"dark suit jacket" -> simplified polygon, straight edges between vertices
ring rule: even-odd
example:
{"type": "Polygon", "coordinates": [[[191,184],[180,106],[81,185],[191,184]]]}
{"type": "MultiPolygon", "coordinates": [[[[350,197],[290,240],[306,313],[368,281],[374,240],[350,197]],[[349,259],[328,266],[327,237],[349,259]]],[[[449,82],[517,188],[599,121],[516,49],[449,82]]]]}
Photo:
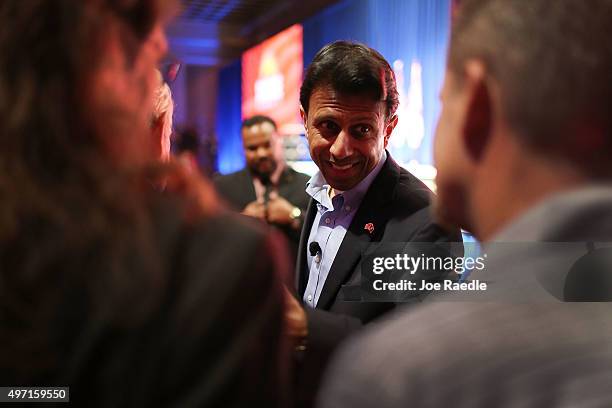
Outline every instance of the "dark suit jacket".
{"type": "Polygon", "coordinates": [[[79,244],[49,223],[37,221],[40,233],[39,246],[27,247],[19,240],[7,248],[18,257],[0,257],[3,289],[16,293],[29,293],[39,287],[41,296],[33,296],[32,304],[18,313],[9,312],[21,298],[5,296],[0,302],[2,338],[0,384],[70,386],[70,407],[243,407],[249,404],[259,407],[285,407],[286,374],[278,368],[286,365],[285,341],[283,335],[283,275],[292,269],[284,255],[283,239],[257,223],[234,215],[221,215],[195,222],[185,223],[180,205],[161,205],[150,214],[153,222],[147,241],[146,252],[108,242],[109,235],[83,233],[79,244]],[[21,261],[32,257],[41,261],[26,268],[38,281],[23,283],[21,261]],[[46,249],[48,256],[40,256],[40,248],[46,249]],[[14,268],[3,268],[9,261],[14,268]],[[152,261],[160,268],[149,268],[152,261]]]}
{"type": "Polygon", "coordinates": [[[554,195],[516,218],[482,248],[487,255],[486,270],[472,273],[471,278],[488,282],[487,291],[467,293],[457,302],[457,292],[442,293],[437,302],[427,302],[405,313],[399,310],[379,325],[366,329],[342,347],[325,376],[318,408],[358,408],[441,407],[468,408],[612,407],[612,302],[563,303],[555,295],[554,284],[558,283],[562,297],[564,282],[573,264],[587,252],[586,242],[595,242],[596,249],[603,250],[612,239],[612,187],[600,185],[554,195]]]}
{"type": "MultiPolygon", "coordinates": [[[[242,210],[248,204],[256,200],[256,195],[253,183],[253,179],[248,168],[227,175],[219,176],[214,180],[217,190],[224,199],[237,210],[242,210]]],[[[280,177],[278,185],[278,194],[294,205],[298,207],[305,213],[309,202],[309,196],[305,193],[306,184],[309,179],[307,175],[295,171],[288,165],[280,177]]],[[[300,236],[300,229],[296,230],[288,226],[276,225],[289,240],[294,259],[296,254],[300,236]]]]}
{"type": "MultiPolygon", "coordinates": [[[[417,178],[401,167],[389,156],[367,192],[348,229],[323,287],[316,309],[306,308],[309,331],[306,351],[303,357],[302,365],[298,370],[298,398],[303,406],[308,406],[316,390],[318,381],[331,352],[349,333],[394,308],[395,303],[367,302],[346,302],[342,300],[341,286],[359,284],[361,275],[360,262],[362,249],[372,242],[461,242],[462,238],[459,229],[448,233],[432,222],[430,207],[431,190],[417,178]],[[363,228],[367,223],[372,223],[375,229],[371,235],[363,228]]],[[[302,299],[308,280],[307,253],[307,242],[316,213],[316,203],[311,200],[302,231],[298,255],[296,277],[298,297],[302,299]]]]}

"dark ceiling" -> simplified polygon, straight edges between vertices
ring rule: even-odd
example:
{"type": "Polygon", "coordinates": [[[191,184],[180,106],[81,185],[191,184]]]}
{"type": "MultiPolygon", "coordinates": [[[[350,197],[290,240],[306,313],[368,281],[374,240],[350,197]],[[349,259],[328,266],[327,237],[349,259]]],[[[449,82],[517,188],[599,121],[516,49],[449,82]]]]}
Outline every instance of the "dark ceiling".
{"type": "Polygon", "coordinates": [[[183,0],[184,11],[183,15],[186,19],[211,22],[221,22],[239,24],[244,24],[248,22],[263,11],[269,9],[282,2],[281,0],[253,0],[249,1],[239,0],[225,0],[227,1],[213,0],[206,1],[200,0],[183,0]]]}
{"type": "Polygon", "coordinates": [[[243,51],[286,28],[300,22],[327,7],[339,1],[337,0],[182,0],[183,10],[176,22],[168,30],[172,55],[188,64],[204,66],[222,66],[238,58],[243,51]]]}

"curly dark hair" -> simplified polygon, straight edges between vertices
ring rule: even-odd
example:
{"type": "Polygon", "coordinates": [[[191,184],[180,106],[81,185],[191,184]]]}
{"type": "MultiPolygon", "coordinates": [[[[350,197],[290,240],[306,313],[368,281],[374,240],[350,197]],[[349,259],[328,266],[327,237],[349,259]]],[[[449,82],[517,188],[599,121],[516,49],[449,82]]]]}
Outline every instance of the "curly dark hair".
{"type": "Polygon", "coordinates": [[[348,95],[367,95],[375,100],[379,100],[385,103],[387,119],[391,118],[395,113],[399,104],[399,95],[397,89],[395,75],[389,64],[379,52],[361,43],[341,40],[330,43],[319,50],[306,70],[305,77],[300,92],[300,103],[307,114],[309,109],[310,96],[317,87],[329,85],[335,90],[348,95]]]}

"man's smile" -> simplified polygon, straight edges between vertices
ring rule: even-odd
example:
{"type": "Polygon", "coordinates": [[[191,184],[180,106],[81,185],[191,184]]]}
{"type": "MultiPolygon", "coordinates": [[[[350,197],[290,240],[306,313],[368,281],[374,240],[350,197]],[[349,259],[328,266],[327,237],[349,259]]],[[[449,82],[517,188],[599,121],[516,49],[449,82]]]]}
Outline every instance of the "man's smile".
{"type": "Polygon", "coordinates": [[[340,163],[332,161],[327,161],[328,165],[334,169],[337,170],[341,171],[345,171],[350,169],[358,165],[359,161],[354,161],[346,163],[340,163]]]}

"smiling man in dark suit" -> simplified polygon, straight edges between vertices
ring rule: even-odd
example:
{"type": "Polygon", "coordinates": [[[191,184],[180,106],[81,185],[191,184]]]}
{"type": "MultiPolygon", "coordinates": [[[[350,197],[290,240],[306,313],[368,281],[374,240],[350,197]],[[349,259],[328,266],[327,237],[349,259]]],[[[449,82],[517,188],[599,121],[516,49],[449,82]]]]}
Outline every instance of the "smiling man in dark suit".
{"type": "Polygon", "coordinates": [[[306,192],[312,197],[304,223],[298,254],[296,283],[298,297],[302,304],[293,298],[289,298],[288,324],[290,334],[299,341],[303,360],[298,370],[298,397],[302,406],[307,406],[316,391],[317,384],[329,355],[339,342],[356,329],[395,307],[393,303],[344,301],[341,285],[359,285],[361,251],[371,242],[431,242],[462,241],[458,228],[449,233],[433,223],[430,212],[431,191],[421,181],[397,164],[385,149],[398,120],[395,113],[399,102],[394,75],[387,61],[376,51],[362,44],[339,41],[326,46],[318,52],[308,69],[301,90],[301,112],[312,158],[320,170],[310,179],[306,192]]]}

